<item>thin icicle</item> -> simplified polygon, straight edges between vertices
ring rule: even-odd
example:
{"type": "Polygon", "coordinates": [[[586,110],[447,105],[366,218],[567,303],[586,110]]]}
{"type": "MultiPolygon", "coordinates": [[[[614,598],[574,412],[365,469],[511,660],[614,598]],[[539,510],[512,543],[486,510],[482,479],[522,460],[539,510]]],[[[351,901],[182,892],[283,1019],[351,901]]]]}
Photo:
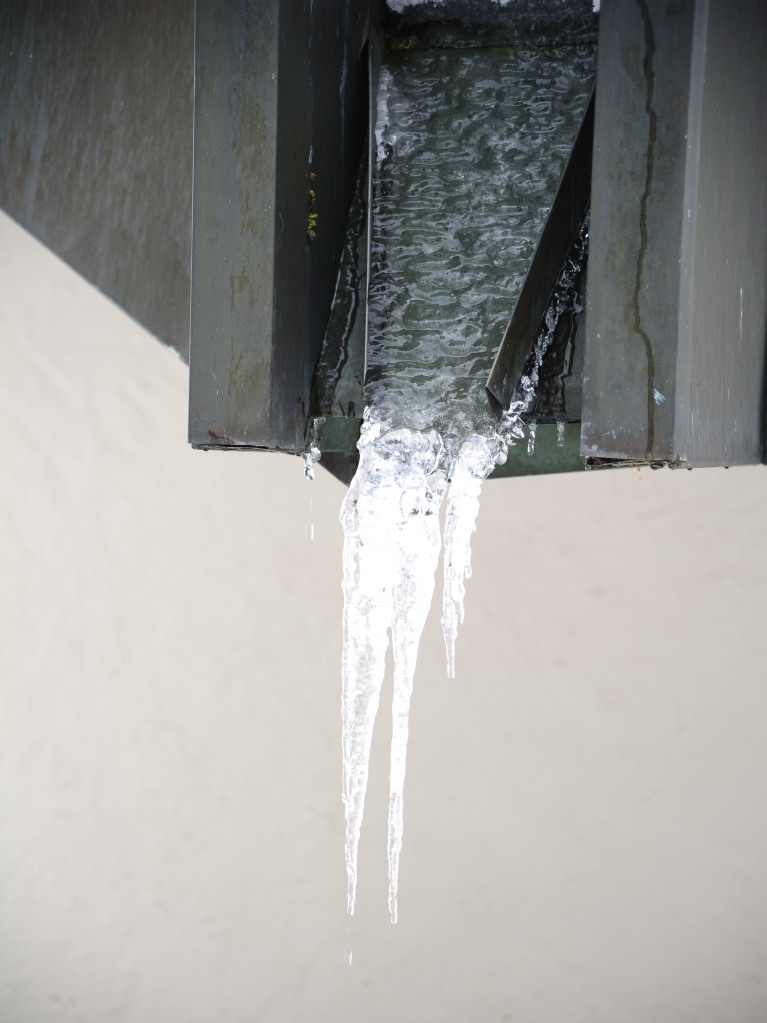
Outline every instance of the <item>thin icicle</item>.
{"type": "Polygon", "coordinates": [[[471,534],[475,531],[481,486],[500,458],[499,439],[473,436],[461,445],[452,474],[446,517],[444,548],[443,612],[441,621],[446,648],[448,677],[455,677],[455,645],[458,626],[463,623],[464,612],[465,580],[471,576],[470,551],[471,534]]]}
{"type": "Polygon", "coordinates": [[[344,529],[344,651],[342,673],[343,756],[343,796],[346,818],[347,911],[353,915],[356,892],[358,844],[364,806],[372,734],[383,679],[389,628],[393,636],[395,666],[389,835],[390,909],[395,920],[398,865],[402,834],[402,810],[408,714],[418,643],[430,603],[439,551],[439,508],[446,485],[444,472],[438,470],[444,448],[437,432],[387,431],[379,424],[365,424],[360,442],[360,465],[342,507],[341,518],[344,529]]]}
{"type": "Polygon", "coordinates": [[[343,555],[345,604],[343,621],[344,649],[342,666],[343,772],[343,796],[346,820],[346,864],[348,881],[347,912],[353,915],[356,890],[358,842],[363,813],[372,733],[384,672],[393,587],[388,573],[378,580],[370,555],[374,553],[359,540],[369,512],[365,507],[366,495],[359,479],[354,479],[342,507],[341,518],[346,536],[343,555]]]}
{"type": "Polygon", "coordinates": [[[304,468],[305,478],[310,481],[314,481],[314,466],[321,458],[320,438],[325,422],[325,417],[315,417],[312,422],[312,428],[310,437],[308,441],[306,450],[303,452],[304,468]]]}
{"type": "Polygon", "coordinates": [[[399,863],[403,831],[403,798],[408,734],[409,711],[419,643],[432,598],[435,572],[440,550],[439,508],[446,488],[446,474],[435,466],[436,472],[403,493],[403,524],[399,534],[397,556],[400,570],[395,595],[392,635],[394,662],[389,816],[388,823],[389,907],[392,923],[397,922],[397,898],[399,863]]]}

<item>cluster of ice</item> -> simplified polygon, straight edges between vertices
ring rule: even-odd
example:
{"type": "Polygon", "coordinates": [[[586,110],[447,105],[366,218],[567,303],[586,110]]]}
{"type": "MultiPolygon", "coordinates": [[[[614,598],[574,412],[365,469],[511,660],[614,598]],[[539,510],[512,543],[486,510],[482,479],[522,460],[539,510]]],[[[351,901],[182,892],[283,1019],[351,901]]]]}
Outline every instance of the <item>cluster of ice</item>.
{"type": "MultiPolygon", "coordinates": [[[[456,636],[464,615],[465,580],[471,575],[470,542],[476,527],[481,486],[494,467],[505,460],[508,445],[524,437],[522,419],[534,400],[539,371],[562,312],[572,304],[581,251],[588,242],[588,219],[582,225],[579,248],[562,269],[544,327],[532,351],[511,406],[489,433],[443,434],[436,429],[393,428],[368,408],[359,443],[360,463],[342,506],[341,519],[344,531],[344,647],[342,673],[343,796],[346,818],[347,911],[353,915],[356,895],[358,848],[364,807],[373,730],[385,673],[386,655],[391,634],[394,670],[388,838],[389,906],[392,922],[397,921],[397,891],[403,828],[403,800],[409,713],[419,642],[432,599],[440,550],[444,552],[442,627],[446,649],[448,677],[454,677],[456,636]],[[440,507],[447,494],[444,539],[440,532],[440,507]]],[[[536,423],[528,423],[528,454],[534,454],[536,423]]],[[[557,423],[558,443],[564,443],[564,421],[557,423]]]]}
{"type": "Polygon", "coordinates": [[[448,658],[448,673],[453,676],[456,631],[463,618],[464,583],[470,572],[470,537],[474,531],[482,482],[505,455],[505,441],[500,437],[473,436],[454,446],[434,430],[388,429],[385,423],[366,421],[359,444],[360,464],[342,506],[341,519],[345,533],[343,583],[345,601],[342,679],[343,731],[343,798],[346,816],[346,861],[348,881],[348,913],[354,912],[357,877],[357,855],[367,782],[372,735],[385,669],[390,634],[394,665],[388,849],[389,873],[389,907],[393,923],[397,919],[398,870],[403,828],[403,797],[409,712],[419,641],[432,600],[436,568],[442,546],[439,512],[444,496],[448,493],[444,542],[443,628],[448,658]]]}
{"type": "Polygon", "coordinates": [[[390,914],[396,922],[409,711],[420,638],[431,603],[440,553],[444,555],[442,624],[449,676],[454,676],[456,635],[464,615],[464,596],[482,482],[506,456],[508,444],[524,437],[521,420],[533,399],[541,363],[555,326],[547,323],[520,391],[499,423],[489,408],[484,384],[585,107],[592,77],[593,53],[574,49],[564,54],[523,45],[512,52],[484,50],[403,54],[379,72],[375,126],[376,160],[372,205],[365,421],[358,446],[361,460],[340,512],[344,531],[343,776],[349,914],[355,910],[358,854],[373,731],[391,640],[394,663],[388,840],[390,914]],[[440,508],[446,502],[444,536],[440,528],[440,508]]]}

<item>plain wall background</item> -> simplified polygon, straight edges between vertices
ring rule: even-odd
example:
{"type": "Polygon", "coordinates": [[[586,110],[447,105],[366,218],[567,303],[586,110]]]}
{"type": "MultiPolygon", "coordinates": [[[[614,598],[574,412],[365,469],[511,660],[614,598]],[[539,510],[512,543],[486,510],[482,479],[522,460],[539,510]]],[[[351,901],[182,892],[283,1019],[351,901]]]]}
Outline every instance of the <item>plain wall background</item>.
{"type": "Polygon", "coordinates": [[[765,469],[629,472],[493,481],[483,491],[455,680],[446,679],[438,607],[433,607],[422,645],[413,699],[398,926],[390,926],[386,909],[387,708],[381,708],[360,856],[358,911],[350,929],[346,918],[340,785],[341,485],[322,470],[307,485],[299,459],[266,455],[192,452],[186,444],[188,370],[152,338],[8,219],[0,214],[0,353],[2,627],[0,663],[0,1017],[4,1023],[212,1023],[216,1021],[512,1021],[516,1023],[762,1023],[767,1017],[767,828],[764,797],[767,760],[765,469]]]}

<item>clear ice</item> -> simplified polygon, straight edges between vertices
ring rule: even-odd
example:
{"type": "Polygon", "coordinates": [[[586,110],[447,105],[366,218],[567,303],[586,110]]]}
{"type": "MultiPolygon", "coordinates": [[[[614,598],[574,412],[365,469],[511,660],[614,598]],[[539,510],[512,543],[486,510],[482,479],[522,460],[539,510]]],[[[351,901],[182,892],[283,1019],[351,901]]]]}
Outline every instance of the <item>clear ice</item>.
{"type": "Polygon", "coordinates": [[[439,511],[451,477],[445,527],[443,627],[448,656],[448,674],[453,677],[456,631],[463,618],[464,581],[470,573],[469,545],[478,512],[480,485],[506,450],[499,438],[470,437],[454,452],[438,432],[388,428],[386,424],[367,421],[359,443],[360,464],[342,506],[341,519],[345,534],[343,564],[344,618],[344,649],[342,666],[343,796],[346,818],[347,911],[353,915],[356,895],[358,846],[363,813],[373,729],[384,677],[386,654],[391,633],[394,670],[388,840],[389,906],[392,922],[396,922],[399,861],[403,830],[403,797],[410,702],[420,638],[431,603],[441,544],[439,511]]]}
{"type": "Polygon", "coordinates": [[[464,615],[465,582],[470,575],[470,543],[477,516],[482,482],[504,458],[509,442],[523,438],[521,419],[532,395],[543,347],[524,389],[498,422],[489,410],[484,384],[580,122],[593,76],[593,50],[550,52],[530,46],[504,52],[487,50],[402,54],[381,69],[378,92],[368,320],[369,334],[365,419],[359,443],[360,464],[342,506],[344,599],[342,685],[343,796],[346,821],[347,910],[355,909],[358,855],[373,731],[391,635],[394,674],[388,834],[389,910],[396,923],[409,712],[419,643],[432,598],[440,551],[444,553],[442,625],[449,677],[454,677],[456,633],[464,615]],[[440,508],[446,497],[444,538],[440,530],[440,508]]]}
{"type": "Polygon", "coordinates": [[[314,466],[321,458],[321,450],[319,446],[319,439],[325,420],[323,417],[317,417],[313,419],[311,434],[308,442],[307,449],[303,454],[305,478],[311,482],[314,478],[314,466]]]}
{"type": "Polygon", "coordinates": [[[455,646],[458,627],[463,623],[464,611],[465,580],[471,576],[470,549],[471,534],[475,531],[481,486],[496,464],[505,459],[505,444],[499,435],[488,438],[474,435],[461,445],[452,471],[445,526],[444,549],[443,611],[441,620],[446,650],[448,677],[455,678],[455,646]]]}

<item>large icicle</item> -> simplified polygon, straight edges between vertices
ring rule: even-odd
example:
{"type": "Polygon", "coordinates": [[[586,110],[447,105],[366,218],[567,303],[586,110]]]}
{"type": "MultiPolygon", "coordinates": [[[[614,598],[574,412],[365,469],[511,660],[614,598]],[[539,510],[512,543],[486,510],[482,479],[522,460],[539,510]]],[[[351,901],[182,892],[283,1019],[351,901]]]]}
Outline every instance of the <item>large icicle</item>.
{"type": "Polygon", "coordinates": [[[455,634],[463,616],[464,581],[470,575],[470,539],[475,527],[481,484],[505,453],[505,443],[498,435],[490,438],[475,435],[463,442],[455,456],[436,431],[391,430],[383,423],[366,422],[359,445],[360,463],[342,507],[341,518],[344,530],[344,650],[342,671],[343,757],[343,796],[346,818],[347,911],[353,915],[356,895],[358,846],[363,813],[372,736],[384,674],[389,630],[392,636],[394,673],[388,838],[389,904],[392,922],[396,922],[399,861],[403,830],[403,800],[409,712],[419,642],[433,595],[435,570],[440,551],[439,509],[447,487],[448,469],[452,467],[445,536],[444,629],[448,653],[448,674],[453,677],[455,634]]]}
{"type": "Polygon", "coordinates": [[[346,818],[347,911],[353,914],[356,894],[358,844],[364,806],[372,734],[384,673],[389,628],[393,637],[394,669],[393,724],[391,758],[389,832],[390,911],[395,921],[398,866],[402,837],[402,807],[409,708],[419,640],[430,604],[440,546],[439,509],[447,482],[442,466],[443,444],[437,432],[422,433],[406,430],[387,431],[380,423],[365,425],[360,443],[360,465],[340,511],[344,532],[344,650],[342,672],[343,759],[343,796],[346,818]]]}
{"type": "Polygon", "coordinates": [[[451,478],[444,541],[443,626],[450,677],[454,676],[456,632],[461,621],[481,484],[496,463],[505,459],[506,445],[524,437],[521,419],[533,397],[546,339],[538,345],[522,389],[498,424],[488,405],[484,382],[585,107],[591,85],[593,53],[574,48],[566,55],[524,45],[510,53],[483,50],[400,55],[380,68],[375,119],[376,158],[371,205],[367,367],[364,396],[368,407],[359,446],[361,462],[341,511],[344,530],[343,781],[349,914],[355,907],[358,850],[372,737],[391,631],[394,669],[388,849],[390,912],[396,921],[409,710],[418,645],[431,600],[440,545],[439,507],[451,478]],[[545,118],[541,119],[542,83],[550,81],[545,118]]]}

